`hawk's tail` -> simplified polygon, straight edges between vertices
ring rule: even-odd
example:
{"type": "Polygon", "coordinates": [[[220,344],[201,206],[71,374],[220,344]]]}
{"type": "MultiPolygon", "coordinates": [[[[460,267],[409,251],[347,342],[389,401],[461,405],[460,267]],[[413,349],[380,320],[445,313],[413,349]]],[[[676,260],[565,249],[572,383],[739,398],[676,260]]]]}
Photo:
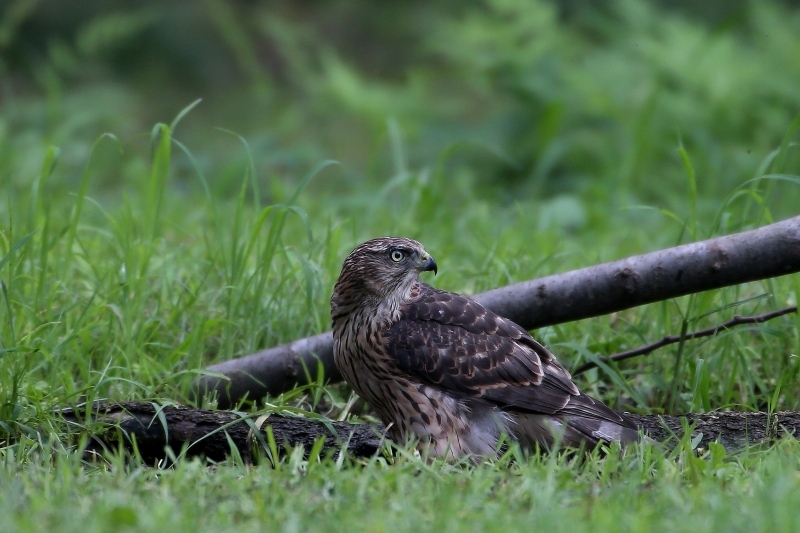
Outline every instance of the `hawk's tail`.
{"type": "Polygon", "coordinates": [[[639,441],[639,434],[635,425],[628,419],[620,415],[618,421],[614,421],[604,418],[599,418],[575,415],[563,416],[519,413],[514,416],[516,424],[516,433],[519,440],[532,444],[537,443],[547,449],[551,448],[556,442],[569,447],[578,447],[582,445],[591,448],[602,442],[606,443],[617,442],[623,446],[639,441]]]}
{"type": "Polygon", "coordinates": [[[639,441],[639,434],[635,426],[601,419],[596,419],[577,416],[569,416],[566,421],[567,429],[564,435],[565,440],[569,439],[573,441],[572,445],[576,444],[573,440],[578,439],[578,444],[585,443],[591,447],[596,445],[601,442],[611,443],[616,442],[624,446],[639,441]]]}

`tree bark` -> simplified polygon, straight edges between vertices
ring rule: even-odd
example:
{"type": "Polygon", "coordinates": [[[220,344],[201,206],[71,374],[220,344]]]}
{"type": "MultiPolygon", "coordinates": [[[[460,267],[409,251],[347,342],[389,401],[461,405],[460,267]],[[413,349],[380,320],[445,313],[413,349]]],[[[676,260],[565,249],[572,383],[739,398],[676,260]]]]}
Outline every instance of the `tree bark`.
{"type": "Polygon", "coordinates": [[[85,412],[87,407],[62,409],[61,415],[68,427],[80,427],[87,422],[106,424],[104,429],[91,435],[84,452],[87,458],[121,450],[128,452],[135,450],[146,464],[156,464],[183,453],[185,457],[204,457],[212,461],[222,461],[236,452],[244,462],[251,463],[261,454],[267,441],[266,430],[270,427],[280,453],[300,445],[308,452],[319,437],[324,439],[322,454],[338,452],[343,448],[356,457],[368,457],[377,453],[382,443],[382,427],[334,422],[327,424],[309,419],[271,414],[262,426],[257,428],[258,415],[231,411],[216,411],[177,406],[159,406],[151,402],[100,402],[93,406],[90,413],[85,412]],[[167,447],[172,450],[172,455],[166,452],[167,447]]]}
{"type": "MultiPolygon", "coordinates": [[[[380,451],[383,441],[384,427],[365,424],[357,425],[341,422],[332,422],[327,425],[319,421],[272,414],[260,428],[256,428],[257,415],[226,411],[212,411],[176,406],[161,407],[149,402],[96,403],[88,417],[85,409],[64,409],[61,414],[66,424],[81,425],[89,421],[108,425],[105,429],[92,435],[84,454],[90,457],[121,449],[130,452],[135,448],[146,464],[157,464],[182,453],[187,457],[204,457],[217,463],[236,453],[246,463],[253,462],[256,457],[269,456],[265,449],[267,427],[271,429],[280,454],[301,445],[307,454],[317,439],[324,439],[320,455],[335,454],[344,449],[354,457],[371,457],[380,451]]],[[[736,451],[749,444],[768,443],[780,437],[796,435],[800,426],[800,412],[762,413],[728,413],[693,414],[680,416],[628,415],[649,437],[670,447],[684,434],[684,424],[692,429],[692,438],[700,436],[698,447],[707,449],[709,442],[719,442],[729,451],[736,451]]]]}
{"type": "MultiPolygon", "coordinates": [[[[511,285],[475,295],[474,299],[496,312],[529,329],[611,313],[644,304],[736,284],[784,275],[800,271],[800,215],[787,220],[749,231],[667,249],[511,285]]],[[[209,373],[198,381],[196,390],[201,394],[211,391],[217,392],[220,407],[229,407],[242,398],[256,399],[266,395],[275,395],[307,382],[306,369],[311,380],[316,380],[318,362],[329,382],[341,381],[341,377],[333,362],[331,333],[327,332],[208,367],[209,373]]]]}

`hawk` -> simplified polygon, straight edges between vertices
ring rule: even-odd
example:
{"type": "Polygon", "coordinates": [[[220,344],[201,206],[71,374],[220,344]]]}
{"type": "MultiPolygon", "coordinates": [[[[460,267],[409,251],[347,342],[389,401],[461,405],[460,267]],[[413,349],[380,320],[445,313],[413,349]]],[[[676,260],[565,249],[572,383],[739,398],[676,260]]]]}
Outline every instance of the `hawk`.
{"type": "Polygon", "coordinates": [[[593,446],[601,442],[631,443],[638,439],[637,427],[627,418],[578,390],[569,373],[556,359],[554,355],[518,325],[464,296],[434,288],[418,279],[421,272],[437,271],[437,264],[419,242],[407,238],[387,237],[370,240],[356,247],[345,259],[331,299],[335,363],[348,384],[376,410],[393,440],[402,443],[417,439],[431,456],[456,458],[467,455],[488,456],[496,454],[503,434],[527,446],[551,447],[555,441],[571,446],[593,446]]]}

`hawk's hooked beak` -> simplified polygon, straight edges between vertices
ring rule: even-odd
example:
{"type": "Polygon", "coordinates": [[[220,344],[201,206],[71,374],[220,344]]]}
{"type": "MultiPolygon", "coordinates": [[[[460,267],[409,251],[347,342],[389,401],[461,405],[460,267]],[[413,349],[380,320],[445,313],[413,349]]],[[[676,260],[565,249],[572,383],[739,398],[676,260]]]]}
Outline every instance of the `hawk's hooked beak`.
{"type": "Polygon", "coordinates": [[[435,259],[430,255],[426,251],[419,255],[418,267],[417,268],[421,271],[433,271],[435,276],[438,272],[437,265],[435,259]]]}

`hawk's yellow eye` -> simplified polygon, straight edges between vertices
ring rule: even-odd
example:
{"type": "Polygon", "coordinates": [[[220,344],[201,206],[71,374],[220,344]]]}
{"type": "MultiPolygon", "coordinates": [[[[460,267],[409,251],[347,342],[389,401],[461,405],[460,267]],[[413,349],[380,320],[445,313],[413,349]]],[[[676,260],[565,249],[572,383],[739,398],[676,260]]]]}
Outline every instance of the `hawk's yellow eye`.
{"type": "Polygon", "coordinates": [[[400,262],[405,256],[404,252],[400,250],[392,250],[390,254],[390,258],[395,262],[400,262]]]}

